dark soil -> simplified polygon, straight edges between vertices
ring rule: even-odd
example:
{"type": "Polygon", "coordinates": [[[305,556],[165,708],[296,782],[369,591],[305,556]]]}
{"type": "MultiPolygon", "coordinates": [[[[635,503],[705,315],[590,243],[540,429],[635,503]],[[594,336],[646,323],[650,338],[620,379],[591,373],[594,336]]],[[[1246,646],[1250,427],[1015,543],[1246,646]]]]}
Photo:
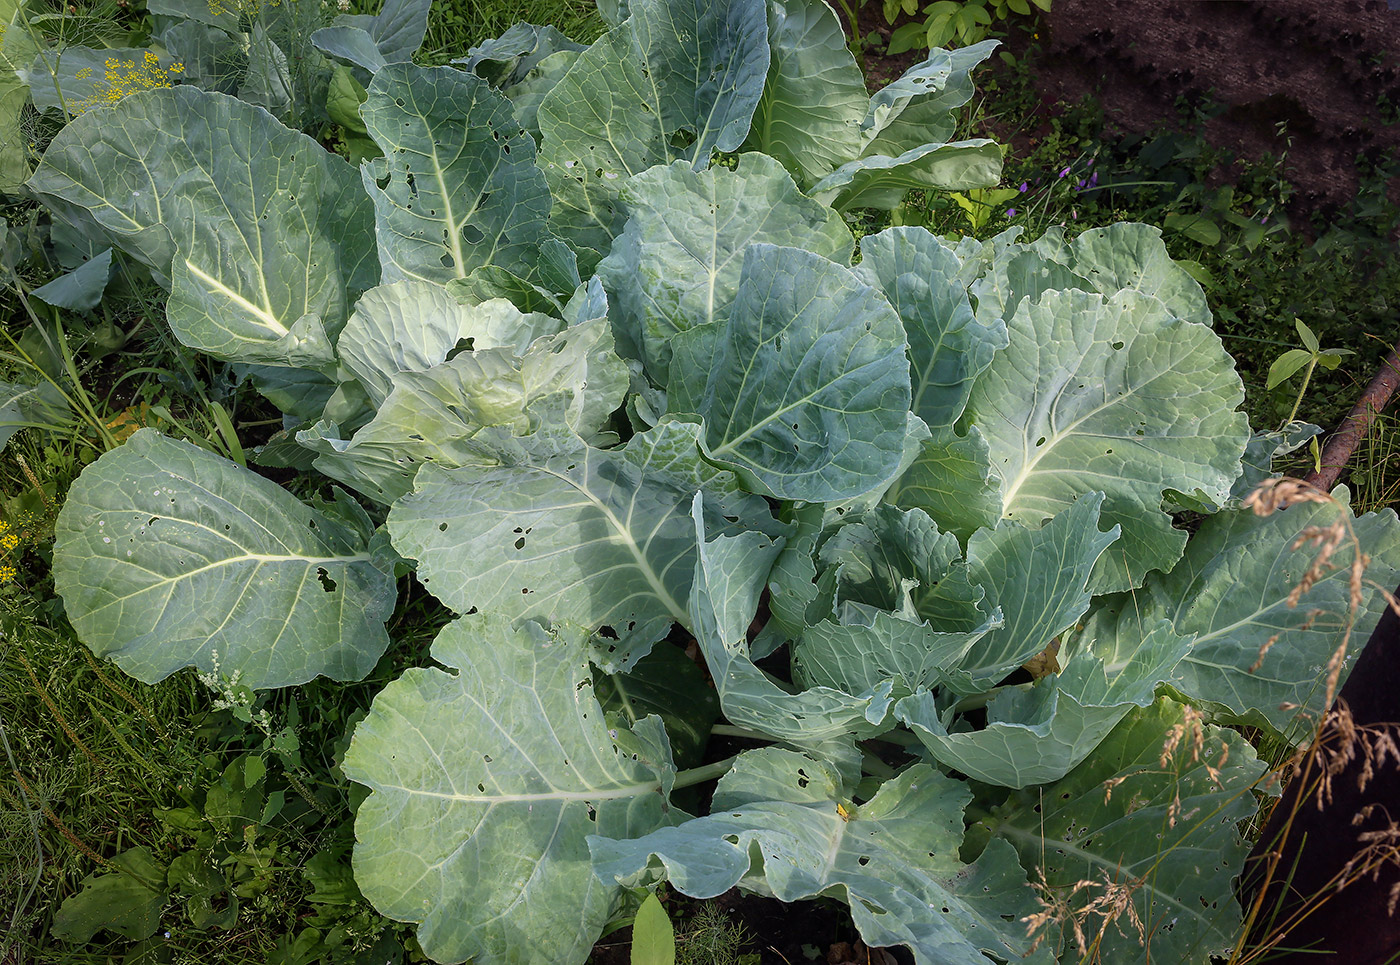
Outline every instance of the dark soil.
{"type": "MultiPolygon", "coordinates": [[[[1039,23],[1039,49],[1030,48],[1030,66],[1043,103],[1074,103],[1090,95],[1102,105],[1109,133],[1141,134],[1177,124],[1183,106],[1214,105],[1202,130],[1208,141],[1251,161],[1288,152],[1284,172],[1297,189],[1289,213],[1294,217],[1337,208],[1355,196],[1358,186],[1357,157],[1375,160],[1400,151],[1400,3],[1372,0],[1057,0],[1039,23]]],[[[1394,179],[1389,194],[1400,203],[1400,179],[1394,179]]],[[[1010,38],[1012,48],[1029,46],[1023,36],[1010,38]]]]}

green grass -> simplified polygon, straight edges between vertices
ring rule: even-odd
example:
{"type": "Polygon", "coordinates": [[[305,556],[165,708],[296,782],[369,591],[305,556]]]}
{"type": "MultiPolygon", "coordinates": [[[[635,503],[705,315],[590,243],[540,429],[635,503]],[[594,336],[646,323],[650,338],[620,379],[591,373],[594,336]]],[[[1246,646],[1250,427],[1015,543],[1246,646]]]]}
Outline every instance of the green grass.
{"type": "Polygon", "coordinates": [[[602,33],[605,25],[598,15],[595,5],[587,0],[544,0],[526,5],[485,0],[449,0],[434,4],[427,35],[422,49],[425,62],[443,63],[455,57],[464,56],[470,47],[500,35],[517,22],[527,22],[539,25],[553,25],[571,38],[583,43],[590,43],[602,33]]]}

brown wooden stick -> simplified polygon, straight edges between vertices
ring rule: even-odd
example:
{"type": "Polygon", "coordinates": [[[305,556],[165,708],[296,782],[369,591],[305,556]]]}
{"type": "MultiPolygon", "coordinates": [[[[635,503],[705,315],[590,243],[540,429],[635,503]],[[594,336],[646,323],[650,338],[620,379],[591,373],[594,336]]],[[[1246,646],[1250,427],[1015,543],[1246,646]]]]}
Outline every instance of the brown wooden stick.
{"type": "Polygon", "coordinates": [[[1383,360],[1379,371],[1365,390],[1356,404],[1329,439],[1321,452],[1321,470],[1309,473],[1305,481],[1325,492],[1329,492],[1352,454],[1365,436],[1376,415],[1383,410],[1400,381],[1400,343],[1383,360]]]}

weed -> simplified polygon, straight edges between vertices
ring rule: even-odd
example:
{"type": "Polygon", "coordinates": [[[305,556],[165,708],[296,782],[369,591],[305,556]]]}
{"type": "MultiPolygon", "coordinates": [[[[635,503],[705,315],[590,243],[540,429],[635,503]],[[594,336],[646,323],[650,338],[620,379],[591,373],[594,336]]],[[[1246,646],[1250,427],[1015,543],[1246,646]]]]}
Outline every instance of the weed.
{"type": "Polygon", "coordinates": [[[736,921],[715,902],[702,902],[677,936],[677,965],[746,965],[758,957],[741,952],[751,937],[743,923],[736,921]]]}

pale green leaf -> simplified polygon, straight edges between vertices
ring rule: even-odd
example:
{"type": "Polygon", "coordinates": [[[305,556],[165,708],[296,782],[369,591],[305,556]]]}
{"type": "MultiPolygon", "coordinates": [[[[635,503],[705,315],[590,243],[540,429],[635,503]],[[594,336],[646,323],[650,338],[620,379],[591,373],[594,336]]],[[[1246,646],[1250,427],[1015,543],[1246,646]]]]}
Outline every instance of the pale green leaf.
{"type": "Polygon", "coordinates": [[[1088,279],[1094,290],[1107,295],[1126,288],[1157,298],[1178,318],[1207,325],[1211,324],[1211,316],[1202,287],[1183,266],[1172,260],[1161,240],[1161,233],[1155,226],[1126,222],[1084,231],[1070,245],[1070,263],[1076,272],[1088,279]]]}
{"type": "Polygon", "coordinates": [[[352,168],[308,137],[286,129],[263,111],[230,97],[183,86],[131,95],[112,108],[83,113],[57,135],[29,186],[66,220],[85,226],[173,283],[166,318],[182,343],[235,361],[312,367],[332,364],[330,337],[344,324],[352,298],[375,283],[379,269],[374,256],[372,209],[352,168]]]}
{"type": "Polygon", "coordinates": [[[460,354],[432,367],[415,368],[424,358],[389,359],[408,367],[390,376],[390,388],[373,418],[348,440],[340,439],[334,426],[324,422],[298,436],[299,443],[319,453],[316,468],[381,503],[390,504],[411,492],[418,467],[430,463],[443,470],[468,465],[491,466],[499,462],[494,434],[484,443],[476,438],[490,427],[503,427],[507,434],[524,435],[542,427],[565,428],[592,445],[613,444],[617,436],[603,427],[611,413],[621,405],[629,382],[626,368],[612,351],[611,331],[605,318],[598,318],[536,341],[518,359],[506,348],[489,348],[460,354]]]}
{"type": "Polygon", "coordinates": [[[580,252],[581,270],[589,273],[626,222],[617,200],[621,181],[654,165],[684,158],[699,168],[707,167],[712,149],[734,151],[743,143],[770,64],[764,0],[727,0],[708,4],[653,0],[641,0],[630,6],[630,19],[609,31],[582,54],[539,105],[538,118],[543,137],[540,163],[556,202],[550,218],[557,234],[580,252]],[[688,146],[677,147],[676,134],[687,132],[688,146]]]}
{"type": "Polygon", "coordinates": [[[633,923],[630,965],[674,965],[676,958],[676,942],[673,927],[667,913],[653,892],[643,900],[633,923]]]}
{"type": "Polygon", "coordinates": [[[660,870],[676,889],[695,897],[715,897],[741,881],[787,902],[827,895],[844,899],[863,938],[870,946],[909,945],[920,965],[987,965],[989,955],[1012,961],[1049,962],[1047,952],[1032,953],[1019,918],[1034,906],[1011,849],[995,843],[974,866],[964,865],[957,855],[963,836],[963,810],[972,798],[965,784],[919,763],[884,784],[870,801],[857,807],[846,796],[837,774],[828,766],[790,751],[767,748],[744,753],[716,788],[712,814],[629,841],[594,835],[588,840],[596,874],[607,881],[632,882],[660,870]]]}
{"type": "Polygon", "coordinates": [[[1008,344],[1006,326],[998,319],[985,324],[975,318],[965,287],[957,282],[960,260],[925,229],[894,227],[862,239],[860,275],[874,279],[903,321],[908,336],[912,371],[912,410],[934,431],[953,425],[963,413],[974,379],[990,364],[994,354],[1008,344]]]}
{"type": "Polygon", "coordinates": [[[1001,514],[1001,502],[997,480],[992,471],[988,444],[976,425],[971,425],[965,435],[959,436],[953,428],[942,428],[923,441],[916,457],[886,494],[886,499],[895,506],[923,509],[943,530],[956,534],[964,543],[977,529],[994,527],[1001,514]]]}
{"type": "Polygon", "coordinates": [[[367,98],[367,91],[344,65],[337,64],[332,71],[327,93],[326,106],[327,113],[331,121],[342,126],[346,131],[368,137],[368,132],[361,114],[361,108],[367,98]]]}
{"type": "Polygon", "coordinates": [[[34,289],[31,294],[52,306],[73,311],[88,311],[100,304],[111,274],[112,250],[109,248],[74,270],[34,289]]]}
{"type": "MultiPolygon", "coordinates": [[[[1234,880],[1242,870],[1249,845],[1241,840],[1238,828],[1254,817],[1258,806],[1251,789],[1265,771],[1249,744],[1234,731],[1204,726],[1199,757],[1192,752],[1190,736],[1179,744],[1163,766],[1164,744],[1173,728],[1186,728],[1183,706],[1162,699],[1151,707],[1132,712],[1081,765],[1056,784],[1016,793],[988,822],[996,837],[1010,842],[1019,853],[1022,865],[1052,890],[1047,900],[1067,901],[1075,908],[1109,895],[1111,887],[1124,888],[1131,905],[1115,918],[1089,916],[1085,935],[1103,962],[1157,961],[1183,965],[1206,965],[1233,949],[1243,917],[1234,894],[1234,880]]],[[[1047,924],[1050,947],[1064,949],[1067,961],[1080,960],[1072,929],[1047,924]]]]}
{"type": "Polygon", "coordinates": [[[979,693],[1043,650],[1056,635],[1073,626],[1089,607],[1090,595],[1087,586],[1098,560],[1120,535],[1119,525],[1101,533],[1103,494],[1090,492],[1078,498],[1074,504],[1036,531],[1010,520],[1002,520],[994,530],[980,530],[970,538],[967,549],[968,581],[986,588],[985,607],[999,607],[1004,614],[1004,625],[985,634],[949,673],[949,685],[959,693],[979,693]]]}
{"type": "Polygon", "coordinates": [[[627,226],[597,270],[609,294],[614,324],[632,340],[653,379],[664,385],[671,357],[670,341],[677,334],[702,325],[728,320],[739,286],[746,247],[755,242],[803,248],[841,264],[849,263],[855,242],[840,215],[803,196],[785,170],[775,160],[760,154],[742,154],[735,168],[717,167],[697,172],[684,160],[656,167],[631,179],[621,190],[629,217],[627,226]]]}
{"type": "Polygon", "coordinates": [[[1030,684],[1005,688],[986,705],[987,723],[983,729],[950,731],[954,714],[940,712],[929,692],[919,693],[899,701],[894,711],[899,719],[913,730],[939,763],[976,780],[1007,787],[1020,788],[1057,781],[1078,765],[1134,706],[1144,707],[1152,702],[1158,683],[1171,681],[1176,667],[1191,645],[1192,638],[1178,636],[1164,620],[1147,634],[1127,664],[1108,667],[1091,651],[1080,651],[1067,658],[1063,671],[1030,684]]]}
{"type": "Polygon", "coordinates": [[[955,110],[970,100],[974,92],[969,72],[988,57],[999,43],[995,41],[985,41],[956,50],[931,49],[928,57],[872,96],[866,114],[861,123],[861,157],[896,156],[926,144],[947,142],[956,130],[955,110]]]}
{"type": "Polygon", "coordinates": [[[745,148],[767,154],[779,160],[803,187],[817,181],[861,153],[860,126],[870,104],[862,72],[851,53],[840,20],[828,4],[811,0],[768,0],[768,36],[772,56],[766,83],[745,148]]]}
{"type": "Polygon", "coordinates": [[[322,52],[347,61],[373,74],[387,64],[408,62],[421,45],[427,29],[431,0],[386,0],[378,15],[340,15],[332,26],[319,29],[312,33],[310,40],[322,52]]]}
{"type": "Polygon", "coordinates": [[[987,187],[996,184],[1000,177],[1002,158],[1000,146],[987,138],[945,143],[928,143],[912,148],[897,156],[871,155],[846,163],[810,187],[809,194],[841,211],[862,207],[893,209],[911,189],[947,191],[987,187]]]}
{"type": "Polygon", "coordinates": [[[493,264],[526,278],[534,275],[540,247],[548,239],[547,223],[551,200],[543,175],[536,167],[533,140],[521,130],[506,99],[475,75],[449,67],[424,68],[409,64],[388,65],[376,74],[361,112],[368,131],[386,155],[362,166],[363,185],[375,204],[378,246],[385,281],[413,278],[441,283],[466,276],[479,267],[493,264]]]}
{"type": "Polygon", "coordinates": [[[978,277],[969,286],[976,299],[978,318],[1001,317],[1009,320],[1025,297],[1037,301],[1044,292],[1072,288],[1110,296],[1127,288],[1160,299],[1169,314],[1188,321],[1210,325],[1211,317],[1201,286],[1184,267],[1170,258],[1157,227],[1133,223],[1119,223],[1083,232],[1071,242],[1065,242],[1062,229],[1053,227],[1033,242],[1018,245],[1014,240],[1020,228],[1009,229],[986,245],[976,258],[964,258],[964,272],[978,277]]]}
{"type": "Polygon", "coordinates": [[[644,729],[663,743],[628,741],[626,746],[656,748],[661,759],[639,759],[621,752],[593,692],[584,633],[566,628],[550,633],[529,621],[512,630],[508,618],[482,613],[450,623],[432,643],[432,658],[448,670],[413,668],[378,694],[368,716],[357,725],[343,765],[346,775],[372,791],[356,813],[355,879],[360,889],[381,914],[418,923],[417,940],[433,960],[528,965],[582,965],[609,916],[619,889],[591,874],[585,837],[592,832],[631,838],[669,822],[663,790],[673,772],[659,724],[644,729]]]}
{"type": "Polygon", "coordinates": [[[1284,353],[1271,364],[1267,374],[1266,389],[1271,390],[1294,375],[1298,371],[1314,359],[1313,353],[1302,349],[1292,349],[1284,353]]]}
{"type": "Polygon", "coordinates": [[[270,481],[205,450],[144,429],[88,467],[71,488],[56,525],[54,581],[77,635],[98,655],[107,656],[136,678],[152,683],[189,664],[205,672],[239,673],[239,682],[253,689],[293,685],[323,675],[340,680],[358,680],[370,671],[389,643],[384,626],[397,598],[390,555],[374,545],[367,516],[354,527],[306,505],[270,481]]]}
{"type": "Polygon", "coordinates": [[[822,621],[806,629],[793,645],[793,672],[798,682],[807,687],[828,687],[850,693],[865,693],[880,687],[886,681],[894,681],[894,695],[902,696],[940,685],[946,668],[959,662],[976,643],[1002,623],[1000,612],[984,614],[981,624],[967,630],[951,630],[922,617],[911,605],[894,613],[857,603],[843,603],[832,620],[822,621]]]}
{"type": "Polygon", "coordinates": [[[464,305],[439,286],[414,280],[374,287],[359,300],[338,341],[337,350],[343,364],[361,383],[376,407],[390,394],[392,377],[401,372],[426,370],[443,362],[462,343],[475,350],[505,348],[520,356],[536,338],[557,333],[564,324],[559,320],[539,313],[523,314],[503,299],[464,305]]]}
{"type": "Polygon", "coordinates": [[[1300,319],[1295,319],[1295,325],[1304,346],[1309,352],[1314,354],[1320,352],[1320,344],[1316,336],[1308,326],[1300,319]]]}
{"type": "Polygon", "coordinates": [[[974,384],[969,410],[988,442],[992,467],[1001,479],[1002,515],[1037,527],[1087,491],[1104,490],[1104,522],[1121,525],[1123,539],[1095,573],[1095,593],[1139,585],[1148,571],[1168,568],[1179,558],[1187,537],[1160,508],[1164,491],[1201,492],[1209,499],[1223,501],[1240,472],[1240,460],[1249,437],[1246,415],[1236,410],[1243,398],[1243,386],[1218,336],[1206,327],[1172,317],[1158,299],[1127,290],[1110,297],[1068,289],[1023,302],[1010,322],[1010,344],[974,384]]]}
{"type": "MultiPolygon", "coordinates": [[[[1292,608],[1287,601],[1316,556],[1313,547],[1290,548],[1308,526],[1349,525],[1371,560],[1365,579],[1388,589],[1400,582],[1400,524],[1391,510],[1354,517],[1344,504],[1345,490],[1336,491],[1343,504],[1299,503],[1265,518],[1248,510],[1220,512],[1205,521],[1187,548],[1185,556],[1168,574],[1154,574],[1133,597],[1109,599],[1086,620],[1085,642],[1111,662],[1128,658],[1147,627],[1166,617],[1180,635],[1194,634],[1197,640],[1179,669],[1179,692],[1228,720],[1269,728],[1296,741],[1310,735],[1323,707],[1328,662],[1343,640],[1349,616],[1349,566],[1355,550],[1345,538],[1330,559],[1331,565],[1292,608]]],[[[1385,608],[1379,592],[1367,582],[1351,632],[1352,648],[1342,667],[1343,677],[1385,608]]]]}
{"type": "Polygon", "coordinates": [[[847,270],[811,252],[756,243],[747,248],[738,290],[726,324],[717,332],[708,377],[696,411],[705,419],[702,442],[706,456],[739,472],[753,490],[784,499],[829,500],[855,497],[889,480],[901,464],[910,394],[904,327],[882,296],[847,270]]]}
{"type": "Polygon", "coordinates": [[[585,45],[576,43],[551,25],[539,26],[527,23],[516,23],[509,28],[499,37],[486,40],[468,50],[468,56],[452,61],[463,64],[464,69],[490,82],[493,87],[504,92],[525,80],[544,60],[561,51],[578,52],[586,49],[585,45]]]}
{"type": "MultiPolygon", "coordinates": [[[[1295,420],[1276,430],[1261,430],[1252,434],[1242,460],[1242,473],[1232,489],[1228,506],[1244,499],[1261,481],[1279,475],[1274,466],[1275,461],[1301,448],[1323,432],[1321,427],[1295,420]]],[[[1220,507],[1205,507],[1212,512],[1220,507]]]]}
{"type": "Polygon", "coordinates": [[[633,437],[623,449],[603,450],[588,447],[575,437],[574,446],[550,452],[548,440],[525,437],[517,453],[501,452],[501,466],[445,470],[429,464],[418,471],[416,491],[393,505],[388,524],[398,550],[418,561],[420,581],[456,612],[477,609],[511,616],[552,618],[562,614],[590,631],[607,625],[617,639],[618,663],[630,665],[677,620],[684,623],[697,552],[689,503],[698,489],[714,495],[712,525],[728,529],[721,510],[752,525],[768,512],[761,499],[738,493],[732,474],[710,468],[698,457],[694,425],[667,423],[633,437]]]}
{"type": "Polygon", "coordinates": [[[693,509],[694,529],[699,551],[689,606],[690,624],[715,684],[724,715],[733,723],[805,747],[846,740],[851,735],[872,736],[880,731],[889,712],[891,687],[889,680],[857,696],[822,686],[793,694],[776,685],[753,662],[745,634],[757,611],[759,597],[782,544],[759,532],[749,531],[733,536],[720,535],[707,542],[704,500],[697,493],[693,509]]]}

